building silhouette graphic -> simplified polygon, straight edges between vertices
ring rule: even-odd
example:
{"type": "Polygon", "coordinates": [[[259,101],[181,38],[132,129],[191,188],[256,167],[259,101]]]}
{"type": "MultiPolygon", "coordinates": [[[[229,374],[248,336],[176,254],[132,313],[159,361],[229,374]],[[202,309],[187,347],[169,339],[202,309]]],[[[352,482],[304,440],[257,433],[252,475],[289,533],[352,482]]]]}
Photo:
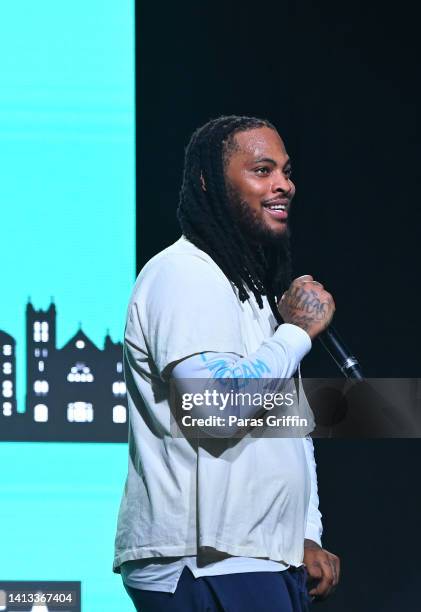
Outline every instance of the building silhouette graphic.
{"type": "Polygon", "coordinates": [[[103,349],[98,348],[80,328],[62,348],[56,347],[56,307],[52,302],[47,310],[36,310],[29,301],[26,308],[26,393],[25,412],[18,412],[16,401],[16,362],[15,351],[16,343],[12,336],[0,330],[0,440],[45,441],[127,442],[127,417],[126,390],[123,374],[122,342],[113,342],[108,332],[105,337],[103,349]]]}

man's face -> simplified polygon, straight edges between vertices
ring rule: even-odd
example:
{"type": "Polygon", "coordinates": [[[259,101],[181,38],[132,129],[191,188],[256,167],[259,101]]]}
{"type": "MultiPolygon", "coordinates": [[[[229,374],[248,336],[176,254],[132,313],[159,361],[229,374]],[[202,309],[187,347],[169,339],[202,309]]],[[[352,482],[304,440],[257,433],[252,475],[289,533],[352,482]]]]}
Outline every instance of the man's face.
{"type": "Polygon", "coordinates": [[[225,168],[225,177],[230,208],[234,218],[245,235],[253,242],[273,245],[288,238],[288,217],[291,201],[295,193],[295,187],[290,178],[291,166],[282,140],[276,131],[267,127],[263,127],[237,133],[234,137],[236,147],[229,153],[225,168]]]}

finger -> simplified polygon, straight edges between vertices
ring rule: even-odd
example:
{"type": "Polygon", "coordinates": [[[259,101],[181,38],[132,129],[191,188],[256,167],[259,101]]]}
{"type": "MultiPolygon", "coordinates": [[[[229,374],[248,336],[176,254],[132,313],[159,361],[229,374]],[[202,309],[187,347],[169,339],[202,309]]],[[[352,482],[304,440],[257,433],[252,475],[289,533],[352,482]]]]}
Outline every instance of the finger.
{"type": "Polygon", "coordinates": [[[333,580],[332,587],[336,586],[338,583],[338,578],[336,564],[335,564],[333,559],[329,557],[329,561],[333,576],[333,580]]]}
{"type": "Polygon", "coordinates": [[[322,570],[317,562],[313,562],[313,563],[306,565],[307,579],[307,587],[309,594],[312,594],[318,585],[320,580],[322,577],[322,570]]]}
{"type": "Polygon", "coordinates": [[[323,574],[322,578],[319,583],[315,588],[310,591],[310,595],[317,597],[324,598],[328,596],[332,588],[334,579],[332,569],[328,560],[322,561],[321,567],[323,574]]]}
{"type": "Polygon", "coordinates": [[[325,290],[324,289],[323,294],[320,295],[321,302],[322,301],[326,302],[329,306],[329,307],[334,309],[336,308],[335,303],[331,294],[325,290]]]}
{"type": "Polygon", "coordinates": [[[295,279],[294,279],[292,284],[305,282],[309,282],[314,280],[312,276],[310,275],[303,275],[299,277],[298,277],[295,279]]]}
{"type": "Polygon", "coordinates": [[[332,581],[325,577],[318,583],[317,587],[316,587],[309,591],[310,596],[319,598],[323,599],[327,597],[330,593],[332,588],[332,581]]]}
{"type": "Polygon", "coordinates": [[[314,285],[318,286],[322,288],[324,288],[322,283],[321,283],[317,281],[314,280],[310,281],[305,281],[308,282],[314,285]]]}
{"type": "Polygon", "coordinates": [[[319,563],[318,562],[314,562],[306,566],[306,569],[309,576],[313,579],[321,579],[323,575],[323,573],[319,563]]]}
{"type": "Polygon", "coordinates": [[[339,581],[340,575],[340,559],[336,555],[330,554],[330,559],[332,564],[333,563],[335,569],[336,583],[336,585],[339,581]]]}

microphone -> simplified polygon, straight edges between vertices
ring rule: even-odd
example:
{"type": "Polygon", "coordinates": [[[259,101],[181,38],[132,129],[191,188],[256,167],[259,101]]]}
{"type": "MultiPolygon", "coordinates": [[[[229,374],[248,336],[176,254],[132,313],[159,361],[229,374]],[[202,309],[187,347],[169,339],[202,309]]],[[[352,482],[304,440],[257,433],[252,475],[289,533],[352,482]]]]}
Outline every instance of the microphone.
{"type": "Polygon", "coordinates": [[[345,377],[360,380],[364,379],[361,369],[361,367],[357,359],[348,349],[336,331],[331,325],[324,331],[318,337],[323,346],[335,362],[345,377]]]}

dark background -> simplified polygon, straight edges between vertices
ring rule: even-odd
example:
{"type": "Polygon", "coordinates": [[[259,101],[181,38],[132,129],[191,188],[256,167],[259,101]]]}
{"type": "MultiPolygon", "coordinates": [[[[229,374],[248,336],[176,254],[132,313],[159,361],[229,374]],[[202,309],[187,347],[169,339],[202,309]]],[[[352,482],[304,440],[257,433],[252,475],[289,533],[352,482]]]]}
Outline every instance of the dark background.
{"type": "MultiPolygon", "coordinates": [[[[419,292],[420,159],[419,16],[407,1],[389,7],[381,2],[228,2],[198,2],[138,3],[136,16],[137,40],[137,223],[138,267],[181,235],[175,214],[181,180],[184,149],[194,128],[221,114],[243,114],[269,118],[279,129],[293,162],[293,177],[297,190],[292,218],[294,275],[309,273],[324,283],[336,301],[335,324],[361,362],[367,377],[419,377],[419,292]]],[[[325,527],[324,546],[342,557],[343,575],[340,587],[330,600],[319,605],[320,609],[347,612],[421,610],[419,590],[414,581],[419,572],[419,529],[417,524],[421,503],[418,474],[421,457],[421,443],[417,440],[320,440],[316,442],[321,504],[325,527]]],[[[313,376],[336,375],[336,370],[317,342],[303,364],[304,375],[313,376]]]]}

